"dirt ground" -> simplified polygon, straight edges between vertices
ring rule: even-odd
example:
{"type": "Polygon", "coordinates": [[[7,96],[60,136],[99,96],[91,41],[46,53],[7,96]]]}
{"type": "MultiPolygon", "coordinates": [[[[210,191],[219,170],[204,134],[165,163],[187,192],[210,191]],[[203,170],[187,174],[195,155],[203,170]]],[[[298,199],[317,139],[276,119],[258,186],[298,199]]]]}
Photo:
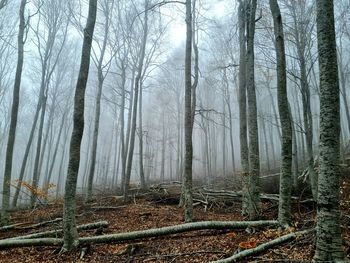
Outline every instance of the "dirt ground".
{"type": "MultiPolygon", "coordinates": [[[[83,250],[87,253],[80,259],[82,249],[70,254],[58,255],[59,247],[31,247],[0,250],[0,262],[101,262],[208,262],[227,257],[237,252],[239,248],[239,243],[255,239],[258,245],[284,234],[275,228],[254,229],[248,233],[245,229],[233,232],[228,230],[223,231],[211,230],[196,231],[162,237],[133,241],[135,242],[93,245],[83,250]]],[[[183,211],[174,204],[166,204],[145,198],[137,198],[125,207],[120,201],[113,197],[102,197],[93,206],[120,206],[114,210],[88,208],[82,205],[78,205],[78,224],[89,223],[102,220],[108,220],[109,226],[103,233],[108,234],[168,226],[184,223],[183,218],[183,211]]],[[[314,244],[315,238],[312,234],[288,243],[270,249],[264,253],[246,259],[240,262],[310,262],[314,252],[314,244]]],[[[246,220],[240,214],[240,202],[228,204],[215,204],[205,210],[203,206],[199,205],[195,207],[195,220],[246,220]]],[[[33,210],[24,210],[11,213],[12,223],[18,223],[28,222],[33,223],[56,218],[62,216],[62,204],[58,203],[33,210]]],[[[296,230],[310,228],[315,226],[315,207],[311,204],[305,204],[293,203],[293,217],[296,230]]],[[[342,207],[343,211],[342,222],[342,228],[344,240],[344,249],[349,257],[350,227],[349,191],[348,186],[346,182],[342,187],[343,196],[342,207]]],[[[5,232],[0,232],[0,239],[56,228],[60,225],[53,225],[29,230],[17,229],[5,232]]],[[[263,219],[277,219],[277,202],[264,202],[262,206],[263,210],[263,219]]],[[[95,235],[95,230],[81,232],[81,235],[95,235]]]]}

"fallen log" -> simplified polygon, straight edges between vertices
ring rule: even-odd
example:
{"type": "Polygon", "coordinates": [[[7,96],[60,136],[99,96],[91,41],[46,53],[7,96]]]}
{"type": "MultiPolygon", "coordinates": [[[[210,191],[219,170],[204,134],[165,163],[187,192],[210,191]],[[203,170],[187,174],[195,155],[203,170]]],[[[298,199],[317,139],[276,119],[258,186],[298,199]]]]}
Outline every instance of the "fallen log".
{"type": "MultiPolygon", "coordinates": [[[[232,199],[241,200],[242,196],[242,191],[238,191],[220,190],[211,189],[203,188],[202,190],[198,192],[194,192],[194,196],[200,194],[201,196],[205,196],[208,198],[222,198],[227,200],[232,199]]],[[[279,201],[279,194],[275,194],[261,193],[260,195],[260,199],[262,199],[272,201],[279,201]]],[[[298,201],[301,203],[307,202],[311,202],[314,200],[312,199],[308,199],[300,200],[300,198],[295,196],[291,196],[291,199],[294,200],[298,201]]]]}
{"type": "MultiPolygon", "coordinates": [[[[42,232],[36,233],[20,236],[4,239],[0,240],[1,243],[1,241],[10,240],[15,240],[32,239],[46,237],[50,237],[55,236],[62,233],[62,229],[55,229],[57,230],[53,230],[42,232]]],[[[78,231],[89,230],[100,228],[107,228],[108,226],[108,222],[106,221],[100,221],[98,222],[90,223],[77,226],[77,229],[78,231]]]]}
{"type": "MultiPolygon", "coordinates": [[[[169,235],[198,230],[215,229],[219,230],[226,229],[241,229],[249,227],[256,227],[277,226],[279,225],[278,221],[272,220],[265,221],[206,221],[182,224],[173,226],[169,226],[160,228],[143,230],[123,233],[84,237],[79,238],[79,242],[80,244],[121,242],[125,241],[169,235]]],[[[17,247],[36,246],[59,246],[63,244],[63,239],[55,238],[16,239],[10,239],[0,240],[0,249],[17,247]]]]}
{"type": "Polygon", "coordinates": [[[301,236],[311,233],[316,230],[312,229],[301,231],[300,231],[284,235],[278,238],[262,244],[254,248],[244,250],[228,258],[210,262],[213,263],[227,263],[236,262],[237,260],[241,260],[242,258],[258,254],[272,247],[283,243],[289,241],[293,240],[301,236]]]}
{"type": "Polygon", "coordinates": [[[30,229],[47,225],[55,223],[62,221],[62,218],[57,218],[55,219],[46,221],[37,223],[27,222],[14,224],[1,227],[0,228],[0,232],[3,232],[16,229],[30,229]]]}

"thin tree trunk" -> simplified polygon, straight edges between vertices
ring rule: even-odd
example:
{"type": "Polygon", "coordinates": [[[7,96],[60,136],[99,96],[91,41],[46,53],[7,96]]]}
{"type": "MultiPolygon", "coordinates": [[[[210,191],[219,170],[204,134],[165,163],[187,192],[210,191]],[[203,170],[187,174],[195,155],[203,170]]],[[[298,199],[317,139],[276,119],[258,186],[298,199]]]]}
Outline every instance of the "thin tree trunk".
{"type": "Polygon", "coordinates": [[[165,123],[165,114],[163,111],[162,126],[162,142],[161,159],[161,170],[160,174],[161,178],[161,182],[164,182],[165,178],[165,148],[166,140],[165,123]]]}
{"type": "Polygon", "coordinates": [[[44,122],[46,109],[47,101],[47,95],[44,95],[43,99],[42,97],[38,99],[43,101],[37,103],[41,104],[41,114],[39,126],[38,137],[36,152],[36,155],[34,165],[32,180],[32,186],[34,190],[34,192],[32,189],[31,196],[31,204],[32,208],[35,205],[37,197],[36,192],[38,186],[39,176],[39,165],[40,155],[42,143],[42,137],[44,122]]]}
{"type": "Polygon", "coordinates": [[[20,21],[19,25],[18,42],[18,55],[16,71],[13,93],[11,115],[11,119],[7,145],[4,176],[3,179],[2,206],[1,213],[1,223],[7,224],[9,220],[8,211],[10,204],[10,187],[12,172],[13,152],[15,143],[17,123],[18,112],[21,81],[23,65],[24,55],[24,42],[25,20],[24,16],[25,8],[27,1],[25,0],[21,0],[19,15],[20,21]]]}
{"type": "Polygon", "coordinates": [[[245,35],[246,27],[246,5],[245,0],[240,0],[239,3],[238,18],[239,16],[239,40],[240,44],[239,65],[239,112],[240,134],[240,145],[241,167],[242,186],[243,190],[242,207],[242,215],[248,215],[249,191],[249,166],[248,151],[247,128],[247,114],[246,83],[246,39],[245,35]]]}
{"type": "Polygon", "coordinates": [[[143,92],[142,85],[140,85],[139,98],[139,163],[140,175],[141,187],[142,189],[146,189],[147,187],[145,179],[144,168],[143,157],[144,159],[143,152],[143,120],[142,116],[143,116],[142,112],[143,108],[143,92]]]}
{"type": "Polygon", "coordinates": [[[84,39],[83,43],[80,68],[74,99],[73,131],[70,146],[68,172],[66,181],[64,201],[64,215],[63,219],[64,241],[63,250],[70,251],[78,246],[78,235],[75,216],[76,212],[76,190],[80,159],[80,148],[83,135],[84,125],[84,107],[86,86],[89,72],[91,48],[92,46],[92,40],[95,26],[97,9],[97,0],[89,0],[89,11],[86,26],[84,32],[84,39]]]}
{"type": "Polygon", "coordinates": [[[192,73],[191,75],[192,67],[192,34],[193,34],[192,27],[192,0],[186,0],[186,36],[185,59],[185,117],[184,121],[185,129],[185,145],[184,172],[182,193],[184,204],[185,221],[190,223],[193,219],[193,207],[192,184],[192,170],[193,150],[192,139],[193,117],[191,97],[192,97],[192,73]]]}
{"type": "Polygon", "coordinates": [[[292,133],[291,114],[289,108],[287,92],[286,61],[285,52],[284,36],[283,29],[282,18],[277,0],[270,0],[270,7],[274,22],[274,27],[276,48],[277,68],[277,80],[278,102],[278,106],[282,131],[281,148],[282,157],[280,183],[280,191],[278,219],[282,225],[289,225],[291,222],[291,201],[292,179],[292,133]]]}
{"type": "Polygon", "coordinates": [[[52,160],[48,173],[47,172],[45,183],[43,184],[43,188],[46,194],[47,194],[53,171],[56,161],[56,159],[59,147],[59,144],[61,140],[61,137],[65,121],[67,115],[67,111],[63,114],[59,130],[59,133],[57,138],[53,155],[52,160]]]}
{"type": "Polygon", "coordinates": [[[120,116],[121,129],[120,133],[121,153],[121,185],[122,193],[124,190],[126,170],[126,153],[125,132],[125,124],[124,120],[125,112],[125,93],[126,73],[126,68],[124,64],[124,62],[122,67],[121,74],[121,95],[120,116]]]}
{"type": "Polygon", "coordinates": [[[17,206],[18,199],[21,188],[21,184],[24,178],[25,171],[27,164],[28,159],[31,146],[32,145],[35,132],[35,128],[39,117],[40,111],[40,106],[38,103],[36,110],[29,137],[26,147],[24,155],[21,166],[19,177],[17,184],[16,189],[12,203],[12,206],[15,207],[17,206]]]}
{"type": "Polygon", "coordinates": [[[270,163],[269,154],[268,143],[266,131],[266,127],[264,118],[261,118],[260,125],[261,123],[263,133],[264,141],[264,145],[266,158],[267,166],[267,171],[269,172],[271,170],[270,163]]]}
{"type": "Polygon", "coordinates": [[[148,4],[147,0],[145,0],[145,11],[144,15],[143,36],[141,45],[139,61],[138,60],[137,74],[135,80],[135,90],[132,113],[131,127],[130,136],[130,141],[126,168],[125,183],[123,187],[124,189],[124,200],[127,201],[128,197],[129,186],[131,174],[134,151],[135,137],[136,132],[137,114],[138,100],[139,90],[141,86],[142,80],[142,75],[143,67],[145,56],[146,46],[148,34],[148,12],[147,8],[148,4]]]}
{"type": "Polygon", "coordinates": [[[250,220],[257,218],[260,213],[259,183],[260,164],[259,161],[259,145],[257,115],[257,107],[255,85],[254,62],[254,46],[255,24],[255,20],[257,0],[252,0],[249,6],[248,12],[247,31],[247,54],[246,59],[247,89],[248,111],[248,118],[249,156],[249,186],[248,193],[249,191],[248,214],[250,220]]]}
{"type": "Polygon", "coordinates": [[[105,76],[103,72],[104,66],[103,64],[106,51],[107,43],[108,39],[109,25],[110,18],[109,14],[110,10],[108,5],[104,8],[105,21],[104,22],[104,30],[103,41],[99,59],[97,63],[98,86],[96,99],[95,104],[94,127],[93,136],[92,149],[91,164],[89,172],[88,180],[87,193],[87,202],[92,201],[92,188],[94,179],[95,171],[95,167],[97,160],[97,150],[99,130],[100,121],[101,105],[101,100],[105,76]]]}

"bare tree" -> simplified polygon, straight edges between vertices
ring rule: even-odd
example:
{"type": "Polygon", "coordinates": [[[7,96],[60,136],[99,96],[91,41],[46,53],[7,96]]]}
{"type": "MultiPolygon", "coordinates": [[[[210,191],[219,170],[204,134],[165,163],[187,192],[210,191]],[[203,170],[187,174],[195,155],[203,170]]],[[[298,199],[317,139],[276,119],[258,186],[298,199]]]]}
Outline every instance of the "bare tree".
{"type": "Polygon", "coordinates": [[[64,234],[64,240],[63,251],[69,251],[75,248],[78,244],[78,233],[76,227],[75,213],[76,209],[76,190],[80,159],[80,149],[84,126],[84,111],[85,93],[90,64],[90,56],[91,52],[93,35],[95,26],[97,9],[97,0],[89,0],[89,9],[88,16],[84,33],[84,37],[79,74],[74,99],[73,131],[71,141],[69,155],[69,163],[65,189],[64,204],[63,230],[64,234]]]}
{"type": "Polygon", "coordinates": [[[16,73],[13,92],[13,97],[11,115],[11,119],[8,139],[7,146],[4,177],[3,180],[3,195],[2,202],[1,219],[2,223],[7,223],[8,219],[9,221],[7,210],[9,209],[10,201],[10,186],[12,171],[13,151],[15,142],[17,122],[18,115],[19,101],[20,90],[24,57],[24,52],[25,30],[26,24],[24,14],[27,1],[25,0],[21,0],[19,15],[20,19],[18,37],[18,55],[16,73]]]}
{"type": "Polygon", "coordinates": [[[292,168],[292,129],[290,113],[287,92],[286,63],[285,53],[284,38],[282,18],[277,0],[270,0],[270,7],[274,22],[275,41],[277,64],[277,78],[278,100],[278,105],[282,132],[282,136],[281,140],[282,144],[281,154],[282,162],[281,166],[280,185],[279,212],[279,220],[282,225],[289,225],[291,221],[291,204],[292,168]]]}
{"type": "Polygon", "coordinates": [[[185,118],[184,122],[185,126],[185,149],[183,187],[183,197],[185,212],[185,221],[190,223],[193,219],[193,208],[192,185],[192,169],[193,153],[192,134],[193,130],[192,95],[192,44],[193,37],[192,20],[192,0],[186,0],[186,36],[185,59],[185,118]]]}
{"type": "Polygon", "coordinates": [[[249,219],[257,218],[260,212],[259,182],[260,165],[259,160],[259,145],[257,117],[257,109],[255,85],[254,64],[254,41],[255,29],[257,0],[252,0],[247,7],[247,22],[246,35],[247,46],[246,65],[247,91],[248,113],[248,136],[249,140],[248,144],[249,148],[249,169],[248,210],[249,219]]]}
{"type": "Polygon", "coordinates": [[[125,184],[122,186],[124,190],[124,198],[125,202],[128,199],[129,187],[133,158],[136,131],[137,119],[137,110],[138,106],[139,92],[142,82],[142,77],[143,69],[145,61],[146,46],[149,28],[148,30],[148,0],[145,0],[144,4],[145,8],[143,26],[143,33],[138,62],[137,65],[137,72],[134,85],[135,85],[133,105],[132,109],[133,109],[131,124],[130,142],[126,168],[125,180],[125,184]]]}
{"type": "Polygon", "coordinates": [[[95,171],[96,173],[95,167],[97,160],[97,146],[99,131],[100,122],[101,102],[102,92],[104,81],[109,70],[111,64],[112,58],[108,59],[106,63],[105,60],[104,62],[107,49],[107,45],[109,33],[109,29],[112,9],[115,1],[102,1],[102,10],[105,18],[103,32],[103,37],[102,44],[97,45],[100,47],[99,53],[100,53],[98,58],[94,50],[94,55],[93,60],[97,68],[98,76],[98,83],[97,94],[95,103],[95,107],[94,126],[92,144],[91,163],[89,171],[87,193],[87,200],[88,202],[92,200],[92,189],[94,177],[95,171]]]}
{"type": "Polygon", "coordinates": [[[339,163],[340,143],[339,139],[340,131],[340,110],[338,73],[335,32],[333,2],[328,0],[317,0],[317,32],[320,74],[320,140],[320,171],[318,185],[317,232],[316,249],[314,259],[317,262],[345,262],[345,256],[342,247],[342,242],[340,224],[340,210],[339,206],[340,186],[340,170],[339,163]]]}

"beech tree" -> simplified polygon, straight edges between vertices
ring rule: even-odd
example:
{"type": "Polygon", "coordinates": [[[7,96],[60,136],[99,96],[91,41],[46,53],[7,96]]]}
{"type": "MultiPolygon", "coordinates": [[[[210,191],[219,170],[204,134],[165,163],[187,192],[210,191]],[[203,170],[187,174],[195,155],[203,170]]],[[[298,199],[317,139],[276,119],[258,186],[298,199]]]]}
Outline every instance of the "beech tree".
{"type": "Polygon", "coordinates": [[[256,16],[257,0],[252,0],[247,7],[247,17],[246,40],[247,44],[246,65],[246,79],[247,91],[248,113],[248,130],[249,166],[248,202],[247,207],[249,219],[254,219],[258,217],[260,212],[259,183],[260,168],[259,155],[259,138],[257,118],[257,106],[256,97],[254,57],[254,42],[255,30],[256,16]]]}
{"type": "Polygon", "coordinates": [[[270,7],[274,22],[275,41],[277,65],[277,80],[278,104],[282,134],[281,139],[282,143],[281,156],[282,160],[281,165],[280,186],[279,211],[278,217],[281,224],[284,225],[289,225],[291,222],[291,196],[292,178],[291,174],[292,164],[292,128],[287,92],[286,63],[285,53],[284,38],[282,18],[277,0],[270,0],[270,7]]]}
{"type": "MultiPolygon", "coordinates": [[[[12,107],[11,114],[11,119],[6,153],[5,170],[3,180],[3,191],[2,202],[1,219],[2,223],[7,223],[8,219],[9,220],[7,211],[10,205],[10,186],[12,171],[13,151],[15,142],[16,134],[17,123],[19,103],[20,88],[21,84],[23,66],[24,56],[24,42],[26,22],[24,17],[25,7],[27,2],[26,0],[22,0],[20,5],[19,16],[20,20],[19,24],[19,28],[17,44],[18,54],[17,62],[16,73],[13,91],[12,107]]],[[[7,1],[1,1],[6,4],[7,1]]]]}
{"type": "Polygon", "coordinates": [[[80,159],[80,150],[84,127],[84,107],[86,86],[88,78],[90,63],[90,56],[91,52],[93,35],[95,26],[97,9],[97,0],[89,0],[89,8],[86,26],[84,30],[84,40],[83,42],[81,58],[79,74],[74,97],[73,131],[70,146],[68,171],[65,188],[63,225],[64,239],[63,251],[69,251],[78,246],[78,235],[75,216],[76,212],[76,190],[80,159]]]}
{"type": "Polygon", "coordinates": [[[103,36],[102,43],[98,45],[99,49],[99,57],[93,49],[94,53],[93,60],[97,68],[98,76],[98,85],[95,106],[94,127],[93,131],[91,159],[91,164],[89,170],[88,182],[87,197],[88,202],[92,200],[92,195],[94,176],[96,172],[95,168],[97,160],[97,146],[99,131],[100,122],[101,106],[101,100],[104,82],[110,68],[112,58],[107,59],[107,62],[104,62],[107,49],[109,30],[111,15],[113,9],[114,1],[102,1],[101,6],[102,12],[104,16],[105,22],[104,20],[103,36]],[[103,69],[106,69],[106,72],[103,72],[103,69]]]}
{"type": "Polygon", "coordinates": [[[186,0],[186,36],[185,59],[185,118],[184,122],[185,128],[185,149],[184,166],[183,189],[183,197],[185,212],[185,221],[190,223],[193,219],[193,207],[192,184],[192,171],[193,151],[192,136],[193,128],[192,121],[193,118],[192,107],[192,43],[193,36],[192,27],[192,0],[186,0]]]}
{"type": "Polygon", "coordinates": [[[247,109],[246,88],[246,40],[245,36],[246,28],[246,5],[245,0],[240,0],[239,3],[238,15],[239,19],[239,44],[240,48],[239,61],[239,112],[240,134],[240,144],[241,166],[241,172],[243,192],[242,207],[242,215],[248,215],[249,191],[248,192],[249,185],[249,168],[248,151],[247,128],[247,109]]]}
{"type": "Polygon", "coordinates": [[[340,186],[340,160],[339,156],[340,152],[340,101],[336,44],[334,18],[334,6],[332,0],[318,0],[316,9],[317,13],[317,31],[319,62],[320,76],[320,151],[319,159],[320,168],[318,184],[317,208],[317,224],[316,247],[314,258],[315,262],[345,262],[345,256],[342,247],[342,242],[340,224],[340,210],[339,206],[340,186]]]}

